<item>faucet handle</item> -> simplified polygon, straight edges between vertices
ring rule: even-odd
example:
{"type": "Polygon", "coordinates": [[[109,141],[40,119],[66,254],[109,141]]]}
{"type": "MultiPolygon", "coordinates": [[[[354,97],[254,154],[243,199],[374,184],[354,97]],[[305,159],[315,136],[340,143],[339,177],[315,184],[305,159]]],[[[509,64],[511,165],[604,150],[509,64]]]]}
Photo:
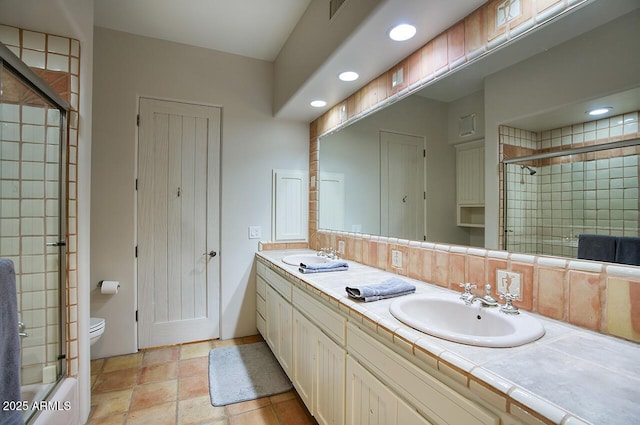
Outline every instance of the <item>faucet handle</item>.
{"type": "Polygon", "coordinates": [[[473,289],[477,288],[477,285],[466,282],[468,283],[459,283],[459,286],[463,288],[464,288],[465,294],[471,292],[471,289],[473,289]]]}
{"type": "Polygon", "coordinates": [[[500,298],[505,300],[505,304],[500,307],[500,312],[507,314],[515,315],[519,314],[518,308],[511,303],[518,298],[508,292],[500,294],[500,298]]]}

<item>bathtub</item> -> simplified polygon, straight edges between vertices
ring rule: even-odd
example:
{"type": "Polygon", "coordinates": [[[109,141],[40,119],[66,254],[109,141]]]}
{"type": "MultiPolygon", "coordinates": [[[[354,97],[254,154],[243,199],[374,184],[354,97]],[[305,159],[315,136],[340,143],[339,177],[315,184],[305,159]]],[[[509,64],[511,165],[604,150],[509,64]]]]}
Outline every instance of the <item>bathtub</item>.
{"type": "Polygon", "coordinates": [[[22,399],[29,408],[24,413],[25,422],[30,425],[77,425],[79,421],[79,405],[77,387],[77,380],[73,378],[65,378],[58,383],[50,384],[34,384],[21,387],[22,399]],[[33,401],[42,399],[44,394],[50,391],[52,387],[55,387],[50,395],[43,402],[33,401]]]}

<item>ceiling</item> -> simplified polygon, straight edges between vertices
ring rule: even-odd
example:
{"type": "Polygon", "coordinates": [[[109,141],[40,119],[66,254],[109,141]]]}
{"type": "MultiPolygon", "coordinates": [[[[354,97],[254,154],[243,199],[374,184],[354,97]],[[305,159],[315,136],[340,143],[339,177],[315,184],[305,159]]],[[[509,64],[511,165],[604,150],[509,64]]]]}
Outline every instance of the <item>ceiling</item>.
{"type": "Polygon", "coordinates": [[[98,26],[154,38],[226,52],[268,61],[273,61],[309,4],[312,0],[243,0],[239,1],[207,0],[99,0],[95,2],[94,24],[98,26]]]}
{"type": "MultiPolygon", "coordinates": [[[[244,0],[240,1],[200,0],[177,1],[173,0],[100,0],[95,2],[94,25],[139,35],[227,52],[273,62],[312,0],[244,0]]],[[[322,66],[314,72],[282,108],[273,112],[275,117],[309,122],[321,115],[330,107],[341,101],[378,76],[459,20],[483,4],[484,0],[381,0],[375,10],[329,58],[322,66]],[[393,42],[386,35],[393,25],[407,21],[418,27],[418,34],[411,40],[403,43],[393,42]],[[354,69],[361,76],[356,82],[344,83],[336,78],[337,74],[346,68],[354,69]],[[310,106],[309,101],[322,97],[327,103],[327,107],[318,109],[310,106]]]]}

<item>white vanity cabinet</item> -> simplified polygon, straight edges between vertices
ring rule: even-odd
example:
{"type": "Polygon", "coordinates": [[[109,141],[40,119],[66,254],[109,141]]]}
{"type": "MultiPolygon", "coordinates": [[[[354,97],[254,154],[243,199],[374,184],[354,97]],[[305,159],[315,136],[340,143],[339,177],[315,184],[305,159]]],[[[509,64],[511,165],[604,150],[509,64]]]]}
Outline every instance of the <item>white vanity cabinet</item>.
{"type": "Polygon", "coordinates": [[[438,372],[418,361],[412,361],[397,352],[397,347],[375,335],[317,294],[286,279],[258,261],[257,296],[257,312],[258,328],[282,365],[308,409],[320,425],[362,425],[367,424],[394,425],[500,425],[500,418],[491,411],[436,378],[438,372]],[[261,307],[261,299],[265,299],[265,308],[261,307]]]}

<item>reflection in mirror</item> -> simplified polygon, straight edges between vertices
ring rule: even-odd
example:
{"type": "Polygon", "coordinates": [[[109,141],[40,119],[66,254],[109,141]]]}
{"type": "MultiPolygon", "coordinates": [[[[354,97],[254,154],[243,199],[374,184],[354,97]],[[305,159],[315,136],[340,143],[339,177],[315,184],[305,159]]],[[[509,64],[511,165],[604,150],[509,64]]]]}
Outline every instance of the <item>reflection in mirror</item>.
{"type": "MultiPolygon", "coordinates": [[[[579,236],[586,234],[624,236],[639,236],[639,218],[638,173],[640,149],[640,139],[635,139],[539,154],[505,160],[505,246],[507,250],[542,255],[550,255],[577,258],[579,236]]],[[[609,119],[623,136],[625,129],[629,133],[637,134],[637,112],[609,119]]],[[[585,131],[595,131],[597,123],[593,122],[580,126],[585,131]]]]}
{"type": "Polygon", "coordinates": [[[446,119],[446,104],[417,96],[413,96],[403,100],[320,140],[319,183],[319,228],[377,235],[413,240],[434,240],[456,244],[468,244],[468,236],[464,230],[456,225],[456,181],[455,148],[446,142],[446,129],[442,124],[446,119]]]}
{"type": "MultiPolygon", "coordinates": [[[[540,239],[532,239],[534,216],[526,216],[525,208],[513,208],[505,226],[501,187],[503,174],[496,171],[500,161],[552,150],[557,146],[578,142],[588,133],[566,135],[568,129],[576,129],[592,119],[585,115],[587,108],[602,103],[615,108],[611,113],[593,122],[595,135],[605,130],[599,127],[607,123],[607,142],[638,137],[637,112],[640,108],[640,59],[636,53],[640,27],[640,10],[636,7],[607,5],[607,14],[599,7],[584,7],[572,12],[570,18],[556,20],[493,53],[484,56],[455,72],[450,73],[402,100],[391,99],[389,105],[330,134],[321,137],[319,145],[319,228],[460,245],[486,246],[505,248],[502,236],[508,230],[521,235],[519,240],[511,239],[507,250],[575,257],[575,241],[562,239],[573,239],[581,232],[601,229],[597,220],[607,215],[617,233],[621,219],[623,235],[630,231],[629,222],[639,214],[637,200],[633,211],[629,200],[624,210],[611,209],[611,196],[620,192],[612,186],[608,206],[595,196],[596,211],[585,208],[581,224],[543,226],[540,239]],[[383,225],[385,214],[390,217],[389,206],[384,202],[382,140],[386,133],[402,136],[414,136],[425,141],[424,182],[422,209],[411,217],[423,215],[424,230],[411,235],[383,225]],[[487,181],[484,197],[490,204],[473,204],[484,221],[485,225],[461,226],[456,223],[460,201],[456,188],[457,169],[456,148],[485,139],[484,170],[487,181]],[[529,151],[502,157],[504,142],[498,128],[534,135],[538,144],[529,151]],[[475,116],[476,129],[461,126],[461,118],[475,116]],[[630,119],[627,129],[608,122],[615,118],[630,119]]],[[[583,180],[588,167],[595,166],[596,180],[581,183],[598,188],[599,165],[602,158],[570,164],[564,159],[555,159],[556,163],[542,164],[539,159],[505,165],[511,179],[508,197],[530,203],[537,202],[543,183],[551,190],[536,208],[535,220],[561,217],[568,212],[548,203],[559,195],[562,207],[590,203],[592,194],[583,193],[581,201],[553,189],[570,185],[566,176],[582,173],[583,180]]],[[[624,163],[633,160],[626,154],[621,158],[608,158],[611,163],[622,161],[623,167],[612,166],[613,173],[626,173],[624,163]]],[[[390,190],[389,198],[401,203],[408,190],[390,190]]],[[[622,192],[637,192],[627,179],[622,192]]],[[[611,180],[610,186],[621,183],[611,180]]],[[[416,151],[420,163],[419,147],[416,151]]]]}

